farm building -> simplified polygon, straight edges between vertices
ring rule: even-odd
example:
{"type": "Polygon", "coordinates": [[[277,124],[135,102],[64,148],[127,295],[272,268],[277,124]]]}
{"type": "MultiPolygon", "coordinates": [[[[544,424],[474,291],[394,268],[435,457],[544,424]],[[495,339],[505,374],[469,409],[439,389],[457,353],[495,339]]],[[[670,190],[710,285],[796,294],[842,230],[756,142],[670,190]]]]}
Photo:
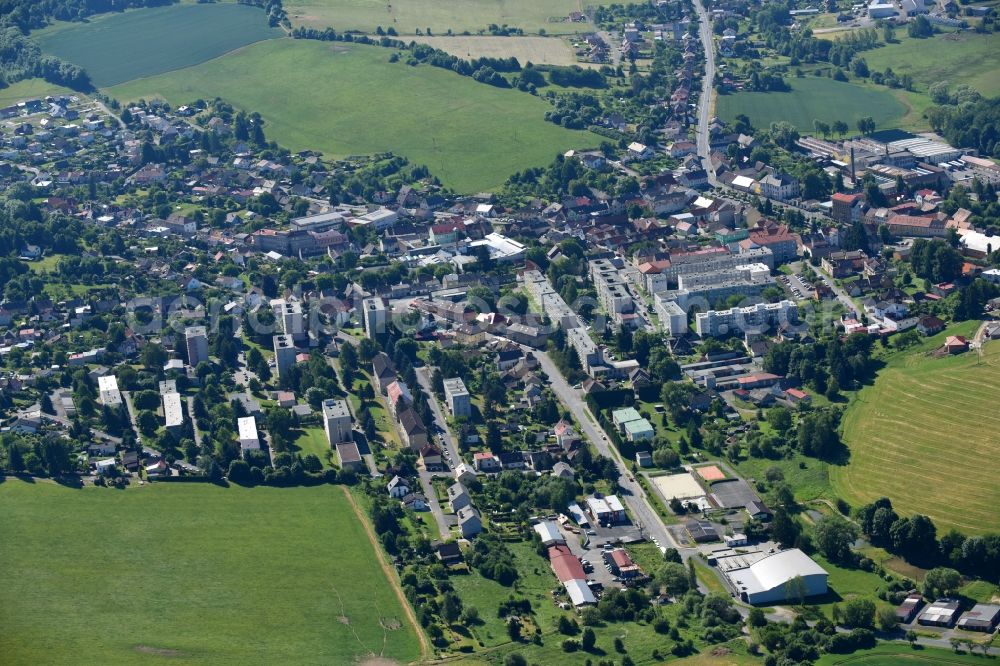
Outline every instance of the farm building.
{"type": "Polygon", "coordinates": [[[726,575],[732,588],[739,593],[741,599],[750,604],[777,603],[788,599],[791,595],[808,597],[825,594],[828,589],[828,573],[818,565],[802,551],[798,549],[789,549],[765,556],[746,567],[729,570],[726,575]],[[788,590],[788,582],[801,577],[804,590],[788,590]]]}
{"type": "Polygon", "coordinates": [[[553,571],[565,588],[572,604],[576,607],[596,603],[596,598],[587,584],[586,575],[580,561],[570,550],[566,545],[555,545],[548,549],[549,560],[553,571]]]}
{"type": "Polygon", "coordinates": [[[556,544],[564,544],[565,540],[559,531],[557,525],[551,521],[542,521],[534,526],[533,530],[539,534],[541,541],[544,546],[550,546],[556,544]]]}
{"type": "Polygon", "coordinates": [[[931,603],[927,607],[920,615],[917,620],[919,624],[929,626],[952,627],[960,614],[961,606],[961,601],[957,599],[947,598],[941,598],[931,603]]]}
{"type": "Polygon", "coordinates": [[[642,571],[634,562],[626,550],[620,548],[609,551],[604,551],[603,556],[605,563],[609,565],[614,574],[624,579],[634,578],[642,575],[642,571]]]}
{"type": "Polygon", "coordinates": [[[710,521],[702,520],[691,520],[684,524],[692,539],[697,543],[711,542],[719,539],[718,534],[710,521]]]}
{"type": "Polygon", "coordinates": [[[774,515],[767,506],[762,502],[758,500],[754,500],[745,504],[745,509],[751,518],[757,520],[764,522],[770,521],[774,515]]]}
{"type": "Polygon", "coordinates": [[[598,524],[607,525],[614,524],[625,520],[625,510],[619,499],[615,495],[610,495],[603,498],[591,497],[586,500],[588,510],[591,515],[598,524]]]}
{"type": "Polygon", "coordinates": [[[924,605],[923,597],[918,593],[914,593],[907,596],[900,605],[896,608],[896,616],[900,623],[907,624],[913,621],[917,614],[924,605]]]}
{"type": "Polygon", "coordinates": [[[984,604],[976,604],[972,609],[962,614],[957,623],[958,628],[970,631],[979,631],[989,633],[993,632],[1000,621],[1000,605],[984,604]]]}

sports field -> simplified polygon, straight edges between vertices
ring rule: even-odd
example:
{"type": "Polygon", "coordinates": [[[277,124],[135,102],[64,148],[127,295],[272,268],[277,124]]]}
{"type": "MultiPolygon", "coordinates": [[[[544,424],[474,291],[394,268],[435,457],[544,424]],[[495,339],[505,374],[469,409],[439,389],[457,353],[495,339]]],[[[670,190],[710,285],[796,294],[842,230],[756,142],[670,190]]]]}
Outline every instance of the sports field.
{"type": "MultiPolygon", "coordinates": [[[[844,417],[843,434],[852,454],[846,467],[830,466],[830,479],[835,493],[856,505],[887,495],[902,516],[918,512],[932,517],[940,534],[953,527],[967,533],[1000,532],[1000,518],[996,510],[1000,497],[1000,484],[996,484],[996,462],[1000,447],[997,431],[1000,423],[996,397],[1000,391],[1000,342],[986,342],[981,364],[975,352],[944,358],[932,358],[919,351],[894,357],[880,373],[874,385],[861,390],[844,417]]],[[[971,337],[976,327],[963,323],[960,333],[971,337]]]]}
{"type": "Polygon", "coordinates": [[[267,122],[266,135],[292,150],[317,149],[332,157],[392,151],[428,167],[445,185],[463,193],[498,187],[512,173],[530,166],[543,166],[567,149],[598,146],[601,138],[591,133],[567,130],[543,120],[548,103],[526,93],[485,85],[443,69],[426,66],[414,67],[388,61],[391,51],[380,47],[299,40],[270,40],[188,69],[112,87],[109,92],[121,101],[159,96],[175,104],[219,96],[243,108],[260,112],[267,122]]]}
{"type": "Polygon", "coordinates": [[[106,87],[143,77],[192,66],[254,42],[282,36],[282,30],[268,28],[266,16],[260,9],[244,5],[230,4],[185,4],[101,15],[84,23],[61,23],[32,34],[43,50],[86,69],[96,87],[106,87]]]}
{"type": "Polygon", "coordinates": [[[899,42],[861,53],[872,71],[883,71],[890,66],[897,75],[908,74],[913,77],[918,89],[925,92],[928,86],[940,81],[948,81],[952,87],[959,84],[968,84],[989,98],[1000,94],[1000,34],[992,33],[985,35],[971,32],[939,34],[927,39],[913,39],[906,36],[904,31],[896,30],[899,42]]]}
{"type": "Polygon", "coordinates": [[[468,59],[484,57],[501,58],[515,57],[523,65],[529,62],[536,64],[569,65],[578,64],[569,44],[561,38],[533,36],[516,37],[474,36],[425,36],[415,38],[415,41],[425,43],[461,58],[468,59]]]}
{"type": "Polygon", "coordinates": [[[729,123],[739,114],[746,114],[756,128],[767,128],[772,122],[789,121],[801,131],[813,132],[813,124],[816,119],[830,123],[840,120],[846,122],[854,133],[856,122],[859,118],[870,116],[875,119],[877,127],[881,129],[894,127],[907,109],[886,89],[881,90],[840,82],[824,77],[788,78],[792,90],[788,92],[742,92],[717,96],[717,115],[729,123]]]}
{"type": "Polygon", "coordinates": [[[46,482],[7,481],[0,485],[0,653],[8,664],[136,664],[162,662],[221,664],[407,663],[422,656],[417,635],[342,487],[225,489],[202,484],[154,484],[122,491],[89,487],[77,491],[46,482]]]}
{"type": "Polygon", "coordinates": [[[560,34],[587,31],[590,23],[573,23],[565,20],[570,12],[581,11],[587,5],[577,0],[285,0],[284,6],[293,25],[304,25],[316,27],[331,26],[338,30],[351,30],[374,31],[377,26],[391,27],[401,34],[412,35],[418,29],[424,32],[429,28],[434,35],[445,35],[449,29],[458,34],[468,31],[473,34],[487,29],[490,24],[503,25],[522,28],[525,33],[536,33],[543,28],[547,33],[560,34]]]}

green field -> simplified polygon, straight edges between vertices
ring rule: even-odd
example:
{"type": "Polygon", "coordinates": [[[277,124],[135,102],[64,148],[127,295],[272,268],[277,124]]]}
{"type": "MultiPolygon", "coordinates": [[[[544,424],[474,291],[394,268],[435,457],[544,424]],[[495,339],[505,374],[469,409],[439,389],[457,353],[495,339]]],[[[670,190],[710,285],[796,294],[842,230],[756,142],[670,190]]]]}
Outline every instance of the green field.
{"type": "Polygon", "coordinates": [[[457,34],[467,31],[473,33],[487,29],[490,24],[520,27],[527,33],[535,33],[542,28],[549,33],[566,33],[583,31],[589,27],[589,23],[573,23],[564,20],[570,12],[581,11],[584,4],[577,0],[397,0],[390,2],[375,0],[286,0],[284,4],[293,25],[331,26],[339,30],[357,29],[372,32],[378,26],[395,28],[400,34],[414,34],[417,28],[425,32],[429,27],[434,35],[444,35],[449,29],[457,34]]]}
{"type": "MultiPolygon", "coordinates": [[[[941,533],[953,527],[969,534],[1000,531],[1000,519],[996,511],[1000,490],[995,478],[995,462],[1000,446],[996,433],[1000,420],[995,397],[1000,389],[1000,343],[992,342],[985,345],[981,365],[975,352],[947,358],[930,358],[920,351],[895,356],[880,373],[874,385],[860,391],[843,421],[844,439],[851,449],[850,463],[845,467],[830,467],[831,482],[836,493],[856,505],[888,495],[900,515],[918,512],[931,516],[941,533]]],[[[971,336],[976,327],[973,321],[952,332],[971,336]]]]}
{"type": "Polygon", "coordinates": [[[926,91],[928,86],[940,81],[947,81],[953,86],[966,83],[989,98],[1000,94],[1000,34],[994,33],[983,35],[970,32],[941,34],[928,39],[911,39],[898,30],[899,42],[860,54],[868,64],[871,71],[883,71],[890,66],[897,75],[910,74],[919,90],[926,91]]]}
{"type": "Polygon", "coordinates": [[[313,148],[333,157],[391,151],[427,166],[446,185],[464,193],[497,187],[515,170],[544,165],[564,150],[599,145],[600,137],[588,132],[566,130],[544,120],[547,102],[524,93],[492,87],[438,68],[387,62],[391,51],[380,47],[309,41],[271,40],[191,68],[114,87],[109,92],[122,101],[158,95],[175,104],[219,96],[243,108],[260,112],[266,121],[268,136],[294,151],[313,148]]]}
{"type": "Polygon", "coordinates": [[[420,658],[419,642],[377,560],[364,529],[341,487],[225,489],[201,484],[156,484],[119,491],[89,487],[78,491],[42,481],[31,484],[11,479],[0,485],[0,563],[0,661],[11,664],[135,664],[150,663],[273,664],[314,663],[345,664],[376,656],[404,663],[420,658]]]}
{"type": "Polygon", "coordinates": [[[717,115],[729,123],[739,114],[746,114],[756,128],[767,128],[772,122],[788,121],[804,132],[812,132],[814,119],[831,123],[838,120],[845,121],[854,132],[857,119],[868,116],[874,117],[878,129],[895,127],[907,109],[886,88],[882,90],[840,82],[824,77],[788,78],[792,92],[743,92],[717,96],[717,115]]]}
{"type": "Polygon", "coordinates": [[[103,15],[84,23],[62,23],[32,34],[43,50],[85,68],[95,86],[106,87],[139,78],[192,66],[255,42],[281,36],[283,31],[268,27],[265,14],[259,9],[244,5],[230,4],[195,4],[170,6],[103,15]]]}

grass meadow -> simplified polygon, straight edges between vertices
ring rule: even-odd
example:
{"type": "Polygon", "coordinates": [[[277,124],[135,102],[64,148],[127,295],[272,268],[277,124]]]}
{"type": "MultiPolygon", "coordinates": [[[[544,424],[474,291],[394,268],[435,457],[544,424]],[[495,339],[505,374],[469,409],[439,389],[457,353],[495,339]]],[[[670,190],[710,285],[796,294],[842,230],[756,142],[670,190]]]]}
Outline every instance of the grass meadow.
{"type": "Polygon", "coordinates": [[[258,8],[235,4],[186,4],[107,14],[82,23],[60,23],[32,34],[44,51],[85,68],[95,86],[106,87],[139,78],[192,66],[252,43],[281,36],[283,31],[268,27],[265,14],[258,8]]]}
{"type": "Polygon", "coordinates": [[[860,54],[866,61],[871,71],[883,71],[890,66],[897,75],[908,74],[912,76],[918,90],[925,92],[929,86],[940,81],[946,81],[953,86],[966,83],[987,97],[994,97],[1000,94],[1000,33],[978,34],[970,32],[940,34],[928,39],[915,39],[907,37],[903,31],[897,30],[897,42],[860,54]]]}
{"type": "Polygon", "coordinates": [[[857,119],[868,116],[873,117],[879,129],[894,128],[907,109],[886,89],[881,90],[837,81],[824,77],[788,78],[792,90],[788,92],[742,92],[717,96],[716,111],[721,119],[730,122],[739,114],[746,114],[756,128],[767,128],[772,122],[787,121],[794,125],[802,132],[813,133],[813,123],[816,119],[830,123],[839,120],[846,122],[854,133],[857,119]]]}
{"type": "Polygon", "coordinates": [[[578,64],[574,53],[568,42],[563,39],[555,37],[528,36],[520,37],[479,36],[426,36],[415,38],[415,41],[428,44],[460,58],[469,59],[484,57],[503,58],[515,57],[522,65],[529,62],[536,64],[568,65],[578,64]]]}
{"type": "Polygon", "coordinates": [[[536,33],[540,30],[555,34],[581,32],[589,27],[590,23],[573,23],[564,20],[570,12],[581,11],[584,5],[577,0],[395,0],[389,3],[378,0],[285,0],[284,5],[293,24],[317,27],[331,26],[338,30],[359,30],[371,32],[378,26],[391,27],[401,34],[412,35],[418,29],[425,33],[429,27],[434,35],[444,35],[449,29],[456,33],[470,32],[474,34],[492,24],[522,28],[527,33],[536,33]]]}
{"type": "Polygon", "coordinates": [[[342,487],[327,486],[308,488],[222,488],[200,484],[155,484],[121,490],[93,488],[69,489],[49,482],[9,480],[0,485],[0,562],[0,652],[10,664],[137,664],[167,661],[210,664],[352,663],[378,656],[404,664],[420,657],[419,642],[342,487]]]}
{"type": "Polygon", "coordinates": [[[77,95],[75,91],[64,87],[52,84],[42,79],[34,78],[20,81],[0,89],[0,107],[6,107],[28,99],[59,95],[77,95]]]}
{"type": "Polygon", "coordinates": [[[236,105],[262,114],[268,136],[294,151],[312,148],[334,157],[390,151],[427,166],[446,185],[464,193],[496,188],[512,173],[530,166],[544,166],[565,150],[599,145],[600,137],[588,132],[567,130],[543,120],[548,104],[539,98],[516,91],[495,88],[445,70],[428,66],[413,67],[388,61],[391,52],[381,47],[309,41],[271,40],[194,67],[110,88],[109,93],[122,101],[161,96],[174,105],[219,96],[236,105]]]}
{"type": "MultiPolygon", "coordinates": [[[[981,363],[975,352],[944,358],[931,358],[923,349],[893,356],[872,385],[861,390],[843,419],[843,436],[851,451],[850,465],[829,468],[833,491],[856,505],[887,495],[901,515],[919,512],[933,518],[940,534],[952,527],[969,534],[1000,531],[1000,520],[996,511],[1000,493],[991,463],[1000,451],[1000,443],[995,434],[1000,424],[1000,416],[996,409],[996,396],[1000,389],[1000,343],[988,342],[984,347],[981,363]]],[[[973,335],[976,322],[969,322],[949,333],[973,335]]],[[[938,335],[931,344],[944,341],[938,335]]]]}
{"type": "Polygon", "coordinates": [[[951,650],[921,647],[916,649],[898,643],[892,644],[883,643],[871,650],[863,650],[847,655],[825,654],[816,662],[817,666],[838,666],[848,664],[860,666],[915,666],[922,665],[945,666],[953,664],[961,665],[989,663],[991,659],[985,659],[980,655],[970,655],[966,652],[958,653],[951,650]]]}

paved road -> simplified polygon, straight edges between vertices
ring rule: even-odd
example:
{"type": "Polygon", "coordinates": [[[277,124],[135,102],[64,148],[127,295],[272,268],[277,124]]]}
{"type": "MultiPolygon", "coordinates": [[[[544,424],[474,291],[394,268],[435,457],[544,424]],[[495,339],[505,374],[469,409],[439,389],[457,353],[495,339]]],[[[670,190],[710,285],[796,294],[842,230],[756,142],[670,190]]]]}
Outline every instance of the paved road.
{"type": "Polygon", "coordinates": [[[201,449],[202,439],[201,432],[198,425],[194,407],[194,396],[187,396],[186,400],[188,415],[191,420],[194,441],[199,450],[201,449]]]}
{"type": "Polygon", "coordinates": [[[426,395],[434,417],[435,423],[440,430],[438,440],[448,452],[449,458],[449,466],[457,465],[461,460],[456,439],[448,426],[447,420],[440,404],[432,389],[430,377],[431,367],[425,366],[416,369],[417,382],[426,395]]]}
{"type": "Polygon", "coordinates": [[[605,31],[598,31],[597,35],[607,43],[609,48],[609,55],[611,59],[611,66],[616,67],[621,63],[621,57],[620,42],[611,32],[605,31]]]}
{"type": "Polygon", "coordinates": [[[841,303],[846,307],[849,312],[854,313],[855,318],[859,318],[860,314],[855,303],[845,290],[838,286],[834,280],[820,268],[816,267],[814,271],[821,279],[833,292],[841,303]]]}
{"type": "Polygon", "coordinates": [[[618,482],[622,490],[621,496],[635,520],[641,527],[646,535],[651,538],[655,537],[658,543],[665,547],[681,549],[670,534],[652,506],[644,491],[637,481],[632,481],[633,476],[625,462],[621,459],[592,415],[583,399],[581,391],[572,389],[547,353],[527,347],[523,347],[524,351],[532,351],[549,379],[549,385],[564,405],[570,410],[583,432],[602,455],[610,458],[617,463],[621,476],[618,482]]]}
{"type": "Polygon", "coordinates": [[[418,475],[421,486],[429,507],[430,511],[436,522],[442,539],[445,540],[450,539],[452,535],[448,521],[445,515],[432,484],[432,479],[433,475],[424,471],[420,471],[418,475]]]}
{"type": "Polygon", "coordinates": [[[708,175],[710,184],[714,186],[718,185],[711,163],[710,156],[709,128],[712,96],[714,91],[713,85],[716,69],[714,47],[711,24],[707,10],[701,0],[694,0],[694,8],[699,21],[699,34],[705,57],[705,69],[702,81],[702,88],[698,104],[698,120],[696,132],[697,153],[702,160],[703,167],[708,175]]]}
{"type": "Polygon", "coordinates": [[[142,435],[139,431],[136,421],[136,412],[132,400],[131,392],[127,391],[122,391],[121,393],[124,399],[131,425],[132,426],[136,436],[136,441],[141,445],[143,440],[142,435]]]}

